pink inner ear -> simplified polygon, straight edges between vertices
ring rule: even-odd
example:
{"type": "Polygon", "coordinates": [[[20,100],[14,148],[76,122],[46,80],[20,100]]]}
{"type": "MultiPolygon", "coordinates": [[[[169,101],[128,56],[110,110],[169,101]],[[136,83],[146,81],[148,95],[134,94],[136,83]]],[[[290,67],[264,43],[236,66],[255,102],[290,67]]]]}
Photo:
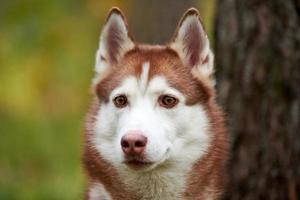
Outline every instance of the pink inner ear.
{"type": "Polygon", "coordinates": [[[108,58],[112,63],[116,63],[119,55],[120,53],[122,43],[124,43],[124,37],[122,37],[122,32],[119,28],[117,23],[116,22],[112,22],[108,28],[107,37],[106,43],[107,51],[109,58],[108,58]]]}
{"type": "Polygon", "coordinates": [[[201,62],[201,64],[207,64],[209,61],[209,55],[207,55],[201,62]]]}
{"type": "Polygon", "coordinates": [[[194,66],[200,62],[200,56],[201,52],[203,49],[203,43],[200,29],[196,23],[194,23],[189,25],[186,31],[183,39],[184,49],[183,49],[187,56],[189,66],[194,66]]]}

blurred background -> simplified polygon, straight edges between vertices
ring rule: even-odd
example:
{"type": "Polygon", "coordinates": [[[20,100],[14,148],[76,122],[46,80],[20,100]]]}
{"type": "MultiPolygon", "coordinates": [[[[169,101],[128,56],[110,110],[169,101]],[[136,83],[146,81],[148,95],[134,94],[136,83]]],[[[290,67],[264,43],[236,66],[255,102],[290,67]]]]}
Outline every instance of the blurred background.
{"type": "Polygon", "coordinates": [[[98,44],[99,33],[109,9],[113,6],[119,6],[128,18],[129,24],[136,39],[143,43],[166,43],[172,35],[181,16],[186,9],[193,6],[199,9],[216,55],[216,73],[218,81],[217,87],[219,95],[218,101],[222,104],[227,113],[229,132],[232,142],[232,150],[229,168],[229,184],[225,199],[285,199],[296,200],[300,198],[300,77],[300,29],[300,1],[288,0],[284,1],[280,0],[213,0],[209,1],[199,0],[130,0],[126,1],[118,0],[105,1],[95,0],[55,0],[49,1],[27,0],[1,0],[0,5],[0,199],[7,200],[20,199],[25,200],[46,199],[82,199],[84,189],[84,177],[80,162],[81,146],[81,133],[85,113],[91,97],[89,88],[93,74],[94,57],[98,44]]]}

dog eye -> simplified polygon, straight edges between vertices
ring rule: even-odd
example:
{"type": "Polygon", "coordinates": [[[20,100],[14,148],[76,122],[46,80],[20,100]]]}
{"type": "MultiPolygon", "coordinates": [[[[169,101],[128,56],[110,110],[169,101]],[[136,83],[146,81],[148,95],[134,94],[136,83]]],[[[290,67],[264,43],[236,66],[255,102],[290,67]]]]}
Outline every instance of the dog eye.
{"type": "Polygon", "coordinates": [[[177,105],[178,101],[178,99],[172,96],[168,95],[161,95],[158,100],[159,105],[166,108],[170,108],[168,109],[172,108],[177,105]]]}
{"type": "Polygon", "coordinates": [[[113,99],[113,101],[116,107],[121,108],[122,108],[128,105],[128,101],[126,96],[124,95],[120,95],[116,97],[113,99]]]}

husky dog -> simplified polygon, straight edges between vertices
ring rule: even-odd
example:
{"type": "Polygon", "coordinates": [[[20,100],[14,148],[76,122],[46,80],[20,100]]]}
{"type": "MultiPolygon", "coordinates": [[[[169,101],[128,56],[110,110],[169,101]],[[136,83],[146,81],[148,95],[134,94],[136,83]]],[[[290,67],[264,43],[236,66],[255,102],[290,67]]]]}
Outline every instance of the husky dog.
{"type": "Polygon", "coordinates": [[[197,10],[193,8],[189,9],[183,16],[173,37],[167,45],[142,45],[135,42],[129,31],[126,19],[118,8],[113,8],[108,16],[100,37],[100,45],[96,55],[95,75],[93,82],[94,97],[86,120],[84,136],[83,164],[88,177],[86,199],[91,200],[204,200],[219,199],[224,188],[228,143],[228,137],[225,130],[222,113],[215,101],[213,54],[210,48],[208,38],[197,10]]]}

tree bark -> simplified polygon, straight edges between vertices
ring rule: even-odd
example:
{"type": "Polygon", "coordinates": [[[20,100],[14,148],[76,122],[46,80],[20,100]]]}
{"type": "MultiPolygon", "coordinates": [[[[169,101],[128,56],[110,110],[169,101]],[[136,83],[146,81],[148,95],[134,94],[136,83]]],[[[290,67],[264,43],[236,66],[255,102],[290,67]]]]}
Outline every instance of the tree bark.
{"type": "Polygon", "coordinates": [[[219,100],[224,106],[228,114],[228,122],[232,139],[232,153],[229,168],[230,177],[227,194],[225,199],[238,200],[278,199],[283,200],[287,199],[296,200],[300,198],[300,63],[300,2],[295,0],[216,0],[215,43],[217,80],[219,95],[219,100]]]}

